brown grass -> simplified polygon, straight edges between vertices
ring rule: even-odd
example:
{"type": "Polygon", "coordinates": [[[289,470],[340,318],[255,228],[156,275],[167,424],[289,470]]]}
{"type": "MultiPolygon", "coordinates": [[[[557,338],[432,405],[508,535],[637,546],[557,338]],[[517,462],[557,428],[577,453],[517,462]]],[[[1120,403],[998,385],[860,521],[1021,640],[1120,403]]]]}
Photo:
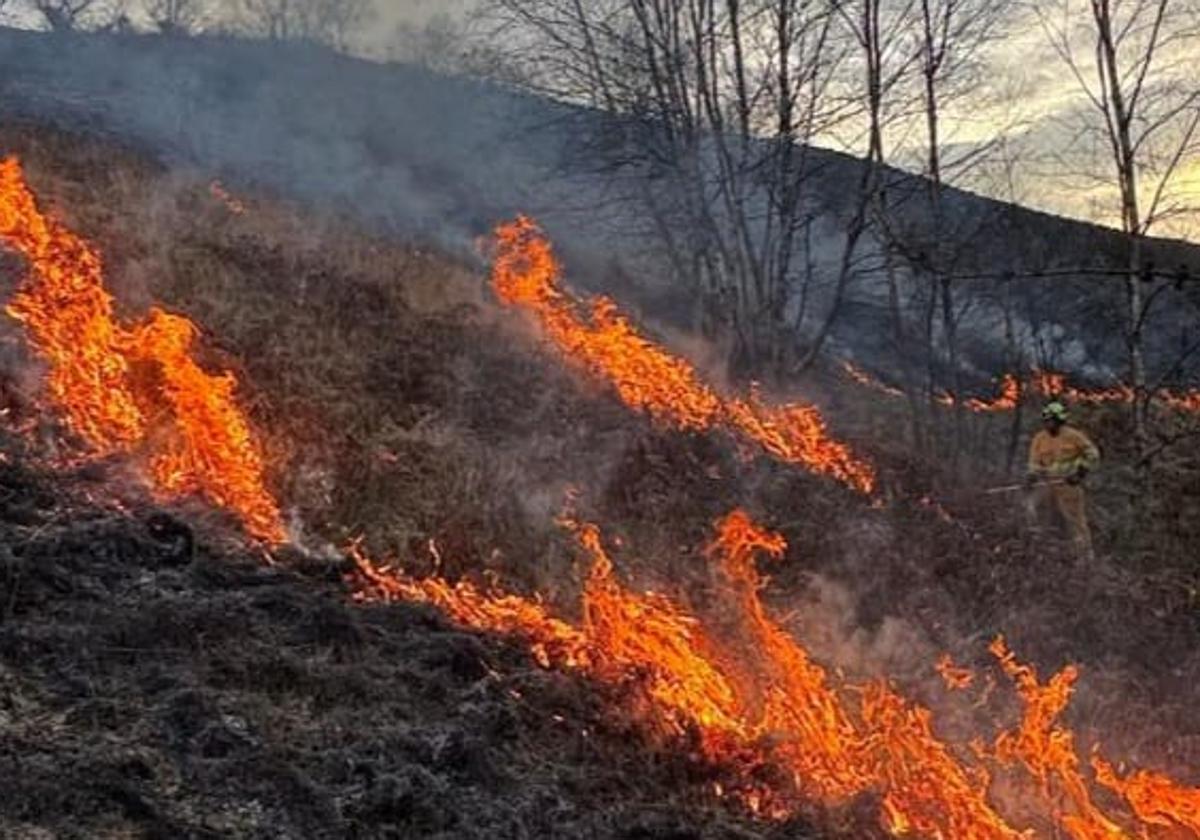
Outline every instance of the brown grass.
{"type": "Polygon", "coordinates": [[[1049,670],[1075,660],[1097,676],[1075,712],[1127,753],[1177,770],[1200,765],[1200,719],[1189,713],[1200,677],[1196,459],[1180,449],[1166,479],[1177,486],[1148,507],[1129,496],[1127,434],[1113,410],[1079,411],[1106,451],[1108,465],[1094,486],[1101,547],[1109,560],[1099,568],[1079,567],[1063,547],[1033,541],[1010,499],[979,496],[979,485],[1002,480],[1007,418],[973,418],[970,433],[978,445],[965,482],[913,457],[896,436],[898,410],[848,388],[835,389],[835,428],[851,435],[882,469],[885,505],[873,508],[839,486],[760,459],[745,465],[721,436],[680,436],[629,415],[603,388],[581,380],[544,350],[516,316],[496,310],[479,271],[416,245],[365,235],[347,222],[263,198],[240,196],[248,211],[238,216],[209,194],[207,178],[164,171],[105,145],[42,130],[5,128],[0,147],[20,152],[44,201],[102,246],[120,304],[135,313],[154,301],[187,314],[203,327],[208,364],[236,370],[243,397],[271,455],[271,484],[314,545],[364,537],[369,550],[428,570],[437,544],[448,576],[494,577],[508,587],[539,590],[568,610],[574,608],[582,569],[553,519],[569,486],[581,489],[581,511],[623,542],[622,573],[648,585],[678,589],[700,574],[698,552],[713,520],[739,504],[788,536],[792,551],[774,573],[768,596],[827,657],[866,677],[885,671],[919,688],[931,679],[933,655],[945,649],[982,664],[985,640],[1006,631],[1018,653],[1049,670]],[[920,501],[926,495],[946,509],[948,520],[920,501]]]}

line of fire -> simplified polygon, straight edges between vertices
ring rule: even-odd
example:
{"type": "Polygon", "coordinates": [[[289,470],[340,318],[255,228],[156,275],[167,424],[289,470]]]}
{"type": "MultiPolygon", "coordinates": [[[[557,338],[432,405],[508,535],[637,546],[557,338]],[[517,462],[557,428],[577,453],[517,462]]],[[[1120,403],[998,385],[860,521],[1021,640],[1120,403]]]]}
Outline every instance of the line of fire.
{"type": "MultiPolygon", "coordinates": [[[[620,570],[633,549],[608,540],[604,523],[587,522],[568,510],[559,520],[586,569],[575,610],[561,612],[544,599],[462,579],[406,571],[404,558],[373,558],[356,542],[345,548],[347,597],[357,604],[427,603],[464,628],[515,639],[541,667],[612,686],[635,686],[639,699],[627,712],[645,736],[735,772],[712,786],[711,796],[764,822],[867,802],[874,822],[890,835],[935,838],[1200,838],[1200,791],[1154,767],[1134,767],[1106,749],[1105,732],[1076,733],[1063,721],[1073,695],[1089,674],[1072,663],[1043,676],[998,634],[986,646],[991,665],[964,668],[945,655],[927,666],[944,681],[939,706],[972,710],[970,731],[947,734],[934,711],[886,674],[865,682],[852,681],[835,662],[822,663],[763,596],[767,569],[777,568],[788,550],[787,539],[735,508],[713,522],[707,546],[691,560],[708,583],[704,601],[671,591],[643,591],[624,580],[620,570]]],[[[116,459],[128,465],[164,506],[190,496],[229,513],[241,524],[246,540],[271,551],[296,539],[285,522],[286,501],[270,491],[271,463],[243,404],[247,396],[234,373],[213,369],[199,349],[217,329],[156,306],[135,321],[118,318],[98,249],[40,206],[16,158],[0,164],[0,243],[23,259],[23,279],[5,308],[43,365],[39,414],[57,418],[63,431],[51,465],[62,471],[92,461],[116,459]]],[[[611,299],[572,293],[548,238],[530,218],[499,224],[490,243],[492,293],[510,318],[537,332],[543,349],[579,379],[602,389],[662,434],[707,434],[747,463],[759,457],[819,477],[865,506],[897,503],[882,494],[887,469],[844,439],[814,403],[774,400],[757,385],[738,391],[711,383],[697,366],[658,343],[611,299]]],[[[1002,377],[998,396],[961,401],[972,412],[995,413],[1015,410],[1026,387],[1039,398],[1097,405],[1134,399],[1126,389],[1094,390],[1072,387],[1061,374],[1037,371],[1002,377]]],[[[903,397],[900,391],[846,362],[851,385],[887,399],[903,397]]],[[[1200,393],[1163,391],[1158,398],[1175,411],[1200,412],[1200,393]]],[[[237,216],[253,211],[214,181],[212,194],[237,216]]],[[[959,398],[940,396],[947,410],[960,406],[959,398]]]]}

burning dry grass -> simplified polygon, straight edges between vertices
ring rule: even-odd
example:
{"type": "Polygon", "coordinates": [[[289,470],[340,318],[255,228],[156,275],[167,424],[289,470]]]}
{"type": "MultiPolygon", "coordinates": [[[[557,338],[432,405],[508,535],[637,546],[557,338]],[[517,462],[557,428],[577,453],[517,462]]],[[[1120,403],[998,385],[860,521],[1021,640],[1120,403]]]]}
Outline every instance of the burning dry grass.
{"type": "Polygon", "coordinates": [[[189,352],[197,328],[186,319],[153,308],[146,322],[128,330],[116,322],[99,255],[88,243],[39,209],[15,157],[0,162],[0,241],[22,254],[29,263],[27,278],[8,304],[7,312],[26,327],[34,347],[50,366],[47,381],[53,408],[65,412],[68,425],[98,457],[134,451],[150,442],[150,469],[158,492],[169,495],[195,491],[236,512],[252,535],[278,543],[285,538],[278,507],[263,484],[263,461],[256,442],[233,398],[237,380],[228,375],[211,376],[196,365],[189,352]],[[139,365],[147,372],[136,376],[139,365]]]}
{"type": "Polygon", "coordinates": [[[524,308],[534,314],[551,342],[571,361],[612,384],[623,401],[634,410],[645,410],[655,421],[686,432],[725,428],[737,434],[745,442],[759,446],[781,461],[834,477],[860,492],[870,494],[877,482],[873,468],[827,432],[823,418],[814,406],[802,404],[770,405],[754,390],[745,397],[725,398],[704,382],[689,363],[641,335],[612,299],[599,296],[582,305],[561,288],[562,271],[547,239],[530,219],[522,218],[498,228],[492,287],[503,302],[524,308]]]}
{"type": "MultiPolygon", "coordinates": [[[[1134,400],[1134,391],[1125,385],[1106,388],[1082,388],[1071,385],[1066,375],[1034,368],[1023,381],[1013,374],[1005,374],[999,379],[998,392],[994,397],[970,397],[961,401],[963,406],[973,412],[983,414],[1009,412],[1017,408],[1021,402],[1056,399],[1072,404],[1096,406],[1111,405],[1126,406],[1134,400]]],[[[1179,391],[1162,388],[1151,392],[1148,403],[1163,410],[1187,414],[1200,414],[1200,390],[1179,391]]],[[[856,384],[893,399],[904,398],[904,391],[885,384],[849,361],[842,361],[841,370],[856,384]]],[[[952,394],[942,393],[935,396],[936,403],[951,408],[960,403],[952,394]]]]}
{"type": "MultiPolygon", "coordinates": [[[[102,243],[118,300],[143,306],[154,300],[208,327],[198,358],[204,369],[230,369],[244,385],[245,408],[253,426],[262,430],[270,484],[314,537],[339,544],[360,533],[370,556],[404,556],[414,574],[408,598],[453,603],[473,591],[476,611],[452,615],[478,627],[495,583],[512,592],[539,591],[541,600],[517,597],[507,626],[545,620],[550,638],[532,649],[541,661],[557,661],[578,643],[581,592],[628,594],[638,616],[665,603],[636,594],[649,583],[659,592],[687,592],[667,627],[703,606],[704,567],[693,552],[713,518],[743,502],[784,529],[795,551],[759,602],[789,611],[804,603],[815,575],[842,583],[847,593],[838,614],[868,653],[891,617],[904,616],[924,650],[901,652],[886,670],[917,686],[945,647],[980,671],[977,650],[956,640],[1010,629],[1017,649],[1038,662],[1082,661],[1085,675],[1070,722],[1085,720],[1112,736],[1111,752],[1178,775],[1199,763],[1188,675],[1199,674],[1188,602],[1173,586],[1169,600],[1125,581],[1097,584],[1098,601],[1081,610],[1079,594],[1092,586],[1093,570],[1071,568],[1060,555],[1030,545],[1002,505],[974,511],[971,498],[937,498],[943,517],[917,504],[867,510],[834,485],[764,458],[745,466],[717,437],[666,430],[635,420],[617,401],[587,393],[572,373],[529,351],[530,343],[487,303],[476,274],[430,253],[360,236],[343,226],[239,195],[240,215],[210,193],[204,180],[188,185],[126,165],[92,175],[98,154],[86,147],[41,161],[26,155],[40,192],[70,208],[72,224],[102,243]],[[611,574],[597,578],[550,521],[567,485],[583,486],[587,516],[644,550],[624,567],[624,585],[611,574]],[[1088,690],[1089,682],[1107,675],[1110,692],[1088,690]]],[[[874,725],[904,735],[899,751],[930,748],[930,732],[896,691],[869,692],[874,725]]],[[[906,489],[928,481],[927,473],[884,445],[870,449],[889,481],[906,489]]],[[[807,660],[848,662],[861,684],[884,672],[879,657],[842,657],[836,637],[807,660]]],[[[896,784],[939,784],[971,792],[979,780],[923,770],[896,784]]],[[[613,637],[621,668],[636,668],[645,640],[613,637]]],[[[893,826],[920,812],[898,792],[884,804],[893,826]]],[[[599,610],[585,619],[616,634],[631,614],[599,610]]],[[[658,722],[677,735],[696,708],[658,722]]],[[[804,718],[782,706],[770,706],[780,726],[804,718]]],[[[752,651],[792,638],[783,635],[759,634],[752,651]]],[[[727,793],[744,785],[714,770],[727,793]]],[[[820,761],[820,753],[804,751],[792,761],[820,761]]]]}
{"type": "Polygon", "coordinates": [[[703,840],[782,840],[808,835],[799,826],[777,832],[730,814],[694,776],[721,773],[649,744],[615,714],[618,704],[604,687],[541,669],[516,645],[453,628],[432,609],[418,605],[351,605],[334,567],[285,552],[276,566],[198,542],[194,558],[182,557],[135,516],[97,509],[83,499],[96,488],[85,481],[28,469],[34,456],[0,430],[0,636],[0,837],[16,840],[59,837],[247,837],[359,838],[434,837],[481,840],[510,835],[542,838],[687,836],[703,840]]]}
{"type": "MultiPolygon", "coordinates": [[[[1019,662],[1001,637],[990,648],[1016,689],[1024,709],[1017,727],[955,746],[935,735],[932,712],[903,698],[885,679],[856,687],[834,678],[812,660],[809,652],[771,618],[759,597],[764,584],[755,566],[757,552],[780,558],[787,545],[781,536],[760,529],[740,510],[718,523],[716,537],[707,551],[721,593],[715,613],[703,617],[689,613],[668,595],[634,593],[619,582],[596,527],[567,522],[592,565],[583,593],[583,621],[578,628],[555,617],[539,601],[484,592],[468,584],[451,585],[439,578],[415,579],[356,554],[355,587],[364,599],[431,602],[465,626],[522,637],[543,665],[584,672],[605,683],[620,684],[634,678],[644,702],[631,704],[631,714],[669,741],[691,734],[705,759],[741,769],[742,785],[720,790],[764,817],[783,818],[813,799],[836,807],[872,791],[881,798],[880,822],[894,835],[1015,840],[1064,832],[1075,840],[1147,837],[1162,828],[1169,834],[1193,829],[1199,789],[1189,789],[1162,775],[1140,772],[1123,784],[1096,753],[1097,781],[1128,799],[1128,807],[1096,805],[1097,785],[1085,775],[1074,733],[1061,722],[1079,672],[1070,665],[1043,684],[1032,667],[1019,662]],[[1022,827],[1008,821],[992,803],[992,774],[1019,766],[1028,773],[1022,827]]],[[[958,689],[969,686],[958,669],[958,689]]]]}

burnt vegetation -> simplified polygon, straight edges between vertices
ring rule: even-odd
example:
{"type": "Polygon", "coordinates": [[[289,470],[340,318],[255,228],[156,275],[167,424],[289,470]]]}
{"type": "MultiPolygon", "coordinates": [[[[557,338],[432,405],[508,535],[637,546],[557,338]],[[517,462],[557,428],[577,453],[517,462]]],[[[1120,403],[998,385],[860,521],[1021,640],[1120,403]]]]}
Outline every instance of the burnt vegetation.
{"type": "MultiPolygon", "coordinates": [[[[517,642],[463,632],[422,606],[352,604],[337,548],[358,537],[373,556],[398,558],[408,568],[538,593],[570,615],[585,571],[553,517],[572,488],[582,511],[619,540],[620,575],[636,585],[681,591],[704,574],[699,554],[713,520],[740,504],[788,538],[790,554],[776,567],[765,598],[818,655],[869,678],[886,672],[927,702],[938,702],[933,660],[947,650],[963,663],[984,661],[986,640],[1003,631],[1015,650],[1047,671],[1077,661],[1085,673],[1070,722],[1117,753],[1186,777],[1200,762],[1200,720],[1193,714],[1200,677],[1199,465],[1190,446],[1171,449],[1170,488],[1151,507],[1128,495],[1137,456],[1120,406],[1079,409],[1107,456],[1094,499],[1102,563],[1087,567],[1027,534],[1010,499],[984,496],[910,452],[890,434],[905,410],[821,370],[836,429],[880,467],[883,503],[873,507],[839,485],[760,458],[745,464],[725,437],[660,431],[558,361],[517,318],[496,308],[478,271],[421,246],[366,237],[345,221],[257,197],[239,196],[238,213],[203,181],[161,167],[112,144],[35,125],[7,126],[0,135],[0,152],[20,154],[44,202],[102,248],[118,306],[164,305],[202,324],[208,360],[238,373],[243,401],[266,442],[272,486],[312,551],[279,551],[267,563],[204,505],[155,506],[116,463],[74,472],[47,465],[48,420],[30,434],[37,385],[15,324],[4,326],[5,390],[12,427],[0,443],[0,835],[19,837],[789,837],[874,832],[873,808],[813,816],[813,827],[753,823],[712,796],[724,770],[695,762],[686,743],[654,743],[620,713],[637,686],[604,688],[539,668],[517,642]]],[[[969,417],[974,470],[999,477],[1011,415],[969,417]]],[[[18,281],[21,265],[6,257],[0,272],[6,293],[18,281]]]]}
{"type": "Polygon", "coordinates": [[[687,792],[720,772],[690,765],[685,756],[651,746],[621,723],[604,691],[538,668],[517,644],[458,631],[429,608],[405,605],[361,607],[347,603],[336,566],[285,554],[269,567],[252,554],[222,550],[204,541],[185,559],[154,523],[157,514],[122,516],[87,504],[80,485],[15,465],[28,455],[7,436],[2,446],[9,463],[0,471],[3,611],[0,615],[0,837],[88,837],[700,837],[727,838],[764,836],[687,792]]]}

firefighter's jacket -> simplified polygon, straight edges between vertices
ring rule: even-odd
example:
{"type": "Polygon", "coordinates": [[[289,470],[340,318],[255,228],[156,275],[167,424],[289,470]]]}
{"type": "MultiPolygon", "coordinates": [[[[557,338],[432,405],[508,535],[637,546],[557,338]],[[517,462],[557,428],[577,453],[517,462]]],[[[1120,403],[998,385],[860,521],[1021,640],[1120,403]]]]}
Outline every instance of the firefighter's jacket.
{"type": "Polygon", "coordinates": [[[1071,476],[1081,467],[1092,469],[1100,460],[1100,452],[1094,443],[1081,431],[1071,426],[1063,426],[1055,436],[1044,430],[1039,431],[1032,440],[1029,453],[1028,470],[1030,474],[1051,479],[1059,479],[1071,476]]]}

